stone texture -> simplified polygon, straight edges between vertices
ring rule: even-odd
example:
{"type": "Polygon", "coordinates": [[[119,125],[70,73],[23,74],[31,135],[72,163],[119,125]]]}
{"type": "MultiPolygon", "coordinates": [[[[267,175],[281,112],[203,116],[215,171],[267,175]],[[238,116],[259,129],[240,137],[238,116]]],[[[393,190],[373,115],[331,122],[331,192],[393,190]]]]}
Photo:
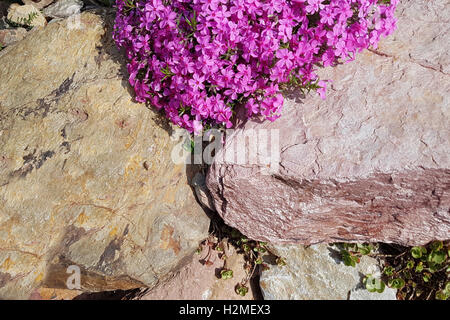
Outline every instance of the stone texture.
{"type": "Polygon", "coordinates": [[[207,238],[209,220],[199,204],[189,183],[197,170],[194,166],[175,165],[171,159],[171,151],[175,143],[170,140],[171,128],[164,119],[143,105],[134,102],[127,81],[124,63],[111,38],[114,13],[105,19],[92,13],[82,13],[80,19],[81,25],[77,29],[65,19],[33,32],[21,42],[0,51],[0,173],[0,299],[30,298],[35,288],[66,289],[67,267],[74,264],[81,268],[81,291],[101,291],[153,286],[181,268],[191,257],[201,240],[207,238]]]}
{"type": "Polygon", "coordinates": [[[403,0],[397,10],[398,22],[398,28],[397,32],[382,42],[378,48],[383,54],[395,57],[395,59],[418,64],[424,67],[450,75],[450,54],[449,50],[450,18],[450,2],[446,0],[435,0],[431,1],[421,0],[403,0]]]}
{"type": "Polygon", "coordinates": [[[49,6],[43,10],[43,14],[47,17],[54,18],[66,18],[79,13],[84,4],[81,0],[61,0],[49,6]]]}
{"type": "Polygon", "coordinates": [[[297,245],[271,246],[271,251],[278,256],[282,257],[286,262],[285,266],[272,265],[268,270],[262,271],[260,279],[260,284],[264,299],[269,300],[396,300],[396,290],[386,287],[383,293],[369,293],[361,282],[365,275],[369,274],[380,276],[380,268],[374,258],[363,256],[360,263],[353,267],[345,266],[340,260],[338,251],[334,248],[323,245],[314,245],[307,248],[297,245]]]}
{"type": "Polygon", "coordinates": [[[56,0],[22,0],[22,2],[26,5],[31,5],[40,10],[54,2],[56,0]]]}
{"type": "Polygon", "coordinates": [[[382,42],[379,49],[362,53],[351,63],[321,70],[321,79],[332,79],[326,101],[310,95],[305,98],[289,94],[285,103],[284,116],[273,123],[250,121],[229,138],[226,146],[218,155],[207,176],[207,185],[214,199],[216,209],[228,225],[238,229],[250,238],[277,243],[298,243],[307,244],[342,241],[394,242],[406,245],[424,244],[434,239],[448,239],[450,235],[450,76],[446,72],[450,42],[443,40],[441,34],[448,35],[450,7],[447,1],[414,1],[401,1],[398,11],[400,29],[392,37],[382,42]],[[219,160],[248,129],[279,129],[279,170],[270,175],[263,166],[239,164],[219,160]]]}
{"type": "Polygon", "coordinates": [[[6,29],[0,30],[0,44],[4,47],[15,43],[21,40],[26,36],[27,32],[28,31],[24,28],[19,28],[15,29],[6,29]]]}
{"type": "Polygon", "coordinates": [[[207,265],[200,263],[208,255],[208,249],[203,245],[203,251],[198,255],[194,256],[191,262],[182,269],[168,281],[160,284],[147,292],[138,299],[145,300],[255,300],[255,295],[254,288],[248,284],[249,292],[243,297],[235,293],[235,285],[247,276],[243,267],[245,262],[243,254],[238,254],[233,247],[226,248],[227,261],[226,266],[224,260],[220,259],[217,251],[212,251],[210,258],[212,265],[207,265]],[[228,269],[233,271],[233,278],[224,280],[218,277],[218,273],[224,266],[228,269]]]}
{"type": "Polygon", "coordinates": [[[31,27],[41,27],[46,26],[47,22],[45,18],[40,11],[31,5],[25,5],[21,6],[15,3],[14,3],[9,7],[8,12],[7,19],[12,22],[17,24],[26,26],[31,27]]]}
{"type": "Polygon", "coordinates": [[[76,297],[83,293],[84,292],[78,290],[60,289],[42,287],[37,289],[31,294],[30,299],[31,300],[72,300],[76,297]]]}

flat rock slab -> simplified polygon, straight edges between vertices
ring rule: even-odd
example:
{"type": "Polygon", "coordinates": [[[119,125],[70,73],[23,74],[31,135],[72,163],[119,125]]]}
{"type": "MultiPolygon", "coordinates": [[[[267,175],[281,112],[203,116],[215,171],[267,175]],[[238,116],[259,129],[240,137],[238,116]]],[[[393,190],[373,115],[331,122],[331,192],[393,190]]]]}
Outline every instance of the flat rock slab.
{"type": "Polygon", "coordinates": [[[297,245],[271,246],[271,251],[278,256],[282,257],[286,262],[285,266],[272,265],[268,270],[262,272],[260,279],[261,289],[265,300],[396,300],[396,290],[386,287],[383,293],[371,293],[366,290],[362,282],[365,275],[370,274],[380,277],[380,267],[374,258],[363,256],[360,263],[356,267],[346,266],[339,260],[339,252],[334,248],[322,244],[308,247],[297,245]]]}
{"type": "Polygon", "coordinates": [[[201,253],[195,255],[191,261],[168,281],[161,283],[144,294],[139,300],[253,300],[257,297],[254,289],[250,284],[246,284],[250,291],[244,296],[238,295],[235,291],[235,286],[248,276],[244,268],[245,261],[243,254],[238,254],[232,246],[224,251],[227,257],[226,262],[220,258],[219,252],[215,251],[208,252],[208,248],[204,245],[201,253]],[[224,280],[220,278],[220,272],[224,267],[228,270],[233,270],[233,278],[224,280]],[[204,264],[205,258],[209,259],[210,264],[204,264]]]}
{"type": "Polygon", "coordinates": [[[68,267],[76,265],[81,273],[81,291],[90,292],[153,286],[179,270],[191,257],[201,241],[207,237],[209,220],[196,199],[189,182],[196,172],[194,166],[175,165],[171,159],[171,152],[175,143],[170,138],[171,128],[164,119],[143,105],[134,102],[128,86],[125,65],[111,38],[113,14],[105,18],[91,13],[82,13],[78,25],[70,21],[58,21],[32,33],[24,40],[8,47],[0,53],[0,299],[24,299],[37,296],[35,288],[67,289],[68,267]]]}
{"type": "Polygon", "coordinates": [[[382,42],[378,49],[359,54],[353,62],[335,67],[321,70],[321,79],[332,79],[326,101],[310,94],[305,98],[290,95],[286,99],[282,117],[274,122],[249,121],[229,137],[225,146],[218,154],[207,176],[207,185],[214,199],[215,207],[227,224],[238,229],[250,238],[277,243],[295,243],[308,244],[343,241],[392,242],[408,245],[424,244],[435,239],[449,239],[450,232],[450,76],[447,72],[450,42],[443,39],[449,35],[450,6],[446,0],[431,1],[412,0],[401,2],[398,9],[399,28],[393,36],[382,42]],[[257,131],[262,129],[276,131],[279,137],[278,170],[271,172],[263,165],[227,161],[225,154],[250,156],[249,146],[235,148],[237,142],[251,130],[257,131]]]}

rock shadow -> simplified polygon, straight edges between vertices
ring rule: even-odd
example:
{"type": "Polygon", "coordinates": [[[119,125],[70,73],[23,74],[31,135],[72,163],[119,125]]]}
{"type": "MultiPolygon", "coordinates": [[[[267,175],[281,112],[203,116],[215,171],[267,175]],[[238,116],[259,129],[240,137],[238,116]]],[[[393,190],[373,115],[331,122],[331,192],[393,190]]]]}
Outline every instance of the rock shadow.
{"type": "Polygon", "coordinates": [[[341,264],[343,263],[341,257],[341,255],[339,251],[329,246],[327,246],[327,250],[329,251],[329,255],[336,263],[337,264],[341,264]]]}
{"type": "Polygon", "coordinates": [[[129,83],[128,78],[129,78],[127,66],[127,62],[124,50],[118,48],[112,36],[114,29],[116,10],[112,8],[100,7],[88,7],[83,11],[99,15],[103,18],[103,27],[105,31],[100,40],[100,45],[96,47],[98,55],[95,59],[97,64],[100,65],[103,59],[107,58],[118,64],[120,67],[118,74],[116,75],[122,79],[122,85],[134,99],[135,94],[134,90],[129,83]]]}

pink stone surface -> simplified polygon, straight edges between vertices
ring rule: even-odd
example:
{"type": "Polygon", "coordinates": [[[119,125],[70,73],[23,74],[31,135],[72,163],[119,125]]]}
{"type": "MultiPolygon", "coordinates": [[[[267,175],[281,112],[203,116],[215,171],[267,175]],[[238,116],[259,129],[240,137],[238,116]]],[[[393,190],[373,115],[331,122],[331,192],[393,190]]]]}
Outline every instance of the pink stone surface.
{"type": "Polygon", "coordinates": [[[249,292],[243,297],[235,293],[234,286],[247,275],[243,267],[244,263],[243,255],[237,253],[231,245],[225,252],[228,257],[227,261],[226,268],[233,271],[233,278],[224,280],[218,277],[218,273],[224,266],[224,260],[220,259],[217,251],[212,251],[210,257],[211,265],[206,265],[200,262],[207,256],[207,249],[203,248],[202,254],[196,254],[190,262],[170,279],[161,283],[140,297],[141,300],[255,300],[255,294],[252,286],[248,283],[249,292]]]}
{"type": "MultiPolygon", "coordinates": [[[[207,185],[214,199],[216,209],[228,225],[238,229],[250,238],[278,243],[299,243],[306,244],[342,241],[375,241],[392,242],[410,245],[423,244],[432,239],[450,239],[450,77],[448,67],[450,50],[449,31],[450,4],[446,1],[402,0],[397,11],[399,27],[395,34],[383,41],[378,49],[359,54],[354,62],[321,70],[321,79],[331,79],[326,100],[312,95],[303,98],[295,95],[286,98],[282,117],[273,123],[252,121],[246,123],[229,138],[225,147],[218,155],[207,176],[207,185]],[[217,160],[249,129],[278,129],[280,138],[279,170],[272,174],[264,174],[262,166],[243,164],[217,160]]],[[[241,148],[234,153],[249,152],[241,148]]]]}

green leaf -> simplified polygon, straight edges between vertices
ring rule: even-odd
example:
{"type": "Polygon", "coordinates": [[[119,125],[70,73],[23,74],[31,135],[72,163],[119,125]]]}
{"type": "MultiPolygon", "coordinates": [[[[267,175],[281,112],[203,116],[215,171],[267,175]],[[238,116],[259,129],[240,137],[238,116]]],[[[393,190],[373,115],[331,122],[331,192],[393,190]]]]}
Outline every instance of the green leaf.
{"type": "Polygon", "coordinates": [[[424,268],[423,263],[424,262],[419,262],[416,267],[415,270],[415,271],[419,273],[423,271],[424,268]]]}
{"type": "Polygon", "coordinates": [[[367,255],[371,253],[372,249],[372,246],[370,245],[361,244],[357,244],[357,249],[359,253],[363,255],[367,255]]]}
{"type": "Polygon", "coordinates": [[[409,269],[412,269],[414,267],[415,263],[413,260],[409,260],[407,263],[406,267],[409,269]]]}
{"type": "Polygon", "coordinates": [[[225,269],[221,271],[221,277],[224,281],[225,280],[233,278],[233,272],[234,271],[225,269]]]}
{"type": "Polygon", "coordinates": [[[426,272],[423,276],[423,281],[425,282],[429,282],[431,278],[431,274],[427,273],[426,272]]]}
{"type": "Polygon", "coordinates": [[[249,239],[245,237],[241,237],[241,239],[240,239],[242,243],[246,243],[250,240],[249,239]]]}
{"type": "Polygon", "coordinates": [[[437,272],[439,268],[437,264],[430,262],[428,265],[428,266],[427,270],[431,272],[432,273],[436,272],[436,270],[437,272]]]}
{"type": "Polygon", "coordinates": [[[411,253],[413,257],[414,258],[418,259],[422,257],[423,255],[427,253],[427,249],[424,247],[418,246],[411,248],[411,253]]]}
{"type": "Polygon", "coordinates": [[[394,271],[394,268],[391,266],[386,266],[383,271],[384,274],[388,276],[392,276],[394,271]]]}
{"type": "Polygon", "coordinates": [[[428,256],[427,261],[432,263],[440,265],[441,264],[446,260],[447,256],[445,252],[441,250],[442,251],[432,251],[428,256]]]}
{"type": "Polygon", "coordinates": [[[267,251],[265,248],[259,247],[255,247],[254,250],[255,252],[264,253],[267,251]]]}
{"type": "Polygon", "coordinates": [[[441,241],[433,241],[430,245],[430,246],[433,251],[438,251],[442,249],[443,247],[443,242],[441,241]]]}
{"type": "Polygon", "coordinates": [[[238,284],[240,285],[237,285],[235,290],[237,294],[242,295],[240,296],[245,296],[248,292],[248,288],[246,286],[242,285],[238,284]]]}
{"type": "Polygon", "coordinates": [[[449,295],[444,292],[443,290],[440,290],[436,292],[435,296],[436,300],[445,300],[449,299],[449,295]]]}
{"type": "Polygon", "coordinates": [[[450,294],[450,282],[447,282],[444,288],[444,291],[450,294]]]}
{"type": "Polygon", "coordinates": [[[365,283],[366,289],[370,292],[376,292],[381,293],[383,292],[385,288],[385,284],[384,283],[381,279],[373,277],[372,275],[368,275],[365,279],[365,283]]]}
{"type": "Polygon", "coordinates": [[[344,265],[349,266],[355,267],[357,262],[358,264],[359,262],[359,258],[352,255],[347,251],[343,250],[341,253],[342,260],[344,264],[344,265]]]}
{"type": "Polygon", "coordinates": [[[401,278],[397,278],[393,279],[390,279],[388,282],[388,286],[392,288],[399,289],[403,288],[405,285],[405,281],[401,278]]]}

